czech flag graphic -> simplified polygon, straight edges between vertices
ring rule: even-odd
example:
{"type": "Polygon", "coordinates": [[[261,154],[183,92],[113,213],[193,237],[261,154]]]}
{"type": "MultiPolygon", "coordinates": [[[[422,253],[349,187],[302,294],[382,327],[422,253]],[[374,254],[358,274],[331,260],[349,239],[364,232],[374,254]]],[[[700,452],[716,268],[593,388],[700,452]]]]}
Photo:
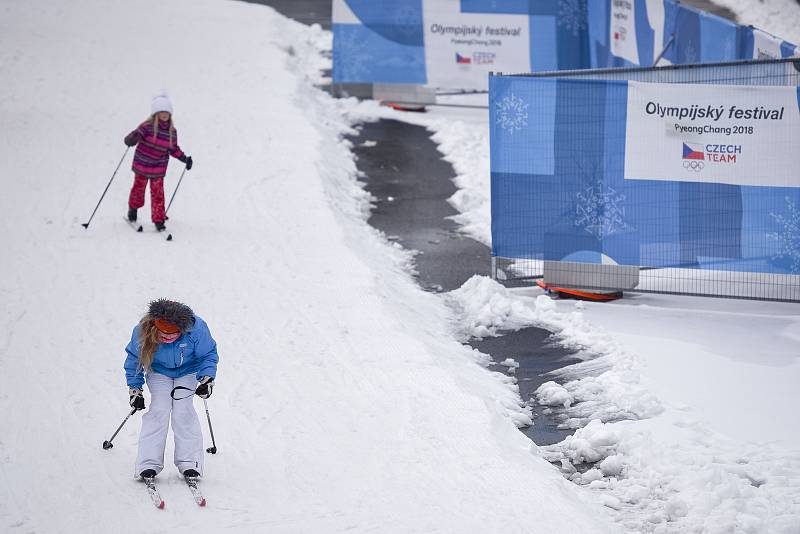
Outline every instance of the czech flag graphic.
{"type": "MultiPolygon", "coordinates": [[[[700,151],[696,150],[690,145],[683,143],[683,159],[694,160],[704,160],[704,153],[701,149],[700,151]]],[[[700,148],[702,149],[702,145],[700,148]]]]}
{"type": "Polygon", "coordinates": [[[457,64],[470,64],[471,62],[471,58],[463,56],[459,55],[461,54],[456,53],[456,60],[457,64]]]}

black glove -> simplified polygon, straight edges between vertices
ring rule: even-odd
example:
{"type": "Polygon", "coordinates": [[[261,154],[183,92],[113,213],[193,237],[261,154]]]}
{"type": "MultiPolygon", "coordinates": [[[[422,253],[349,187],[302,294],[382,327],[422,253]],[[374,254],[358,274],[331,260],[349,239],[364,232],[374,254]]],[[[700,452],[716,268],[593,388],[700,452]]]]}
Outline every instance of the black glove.
{"type": "Polygon", "coordinates": [[[213,379],[207,376],[203,376],[199,381],[198,386],[195,391],[196,395],[203,399],[206,399],[210,397],[212,393],[213,383],[213,379]]]}
{"type": "Polygon", "coordinates": [[[184,161],[186,166],[186,170],[191,170],[193,163],[191,156],[187,156],[184,161]]]}
{"type": "Polygon", "coordinates": [[[131,147],[136,145],[139,141],[140,136],[139,135],[137,131],[135,131],[130,134],[124,138],[124,142],[126,146],[131,147]]]}
{"type": "Polygon", "coordinates": [[[135,388],[131,387],[129,390],[129,402],[130,406],[139,410],[145,410],[145,405],[143,391],[141,388],[135,388]]]}

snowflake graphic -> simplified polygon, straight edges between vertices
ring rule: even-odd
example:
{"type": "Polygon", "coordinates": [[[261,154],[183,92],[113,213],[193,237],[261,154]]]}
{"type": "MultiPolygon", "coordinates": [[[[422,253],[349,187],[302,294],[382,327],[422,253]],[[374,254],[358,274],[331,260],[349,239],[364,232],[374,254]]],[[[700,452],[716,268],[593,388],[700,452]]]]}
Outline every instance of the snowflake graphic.
{"type": "Polygon", "coordinates": [[[528,104],[512,93],[496,103],[497,118],[496,122],[503,129],[512,134],[517,130],[521,130],[528,125],[528,104]]]}
{"type": "Polygon", "coordinates": [[[577,37],[581,31],[587,29],[587,9],[585,0],[560,0],[558,8],[558,12],[557,25],[564,28],[577,37]]]}
{"type": "Polygon", "coordinates": [[[337,40],[338,53],[336,55],[339,61],[342,79],[350,81],[359,81],[363,80],[368,72],[368,66],[372,60],[371,52],[364,39],[360,38],[353,32],[344,32],[337,40]]]}
{"type": "Polygon", "coordinates": [[[693,42],[689,41],[686,45],[684,49],[684,62],[689,64],[693,63],[697,63],[699,58],[698,54],[693,42]]]}
{"type": "Polygon", "coordinates": [[[631,227],[624,221],[625,210],[621,204],[625,201],[625,195],[617,192],[609,186],[604,192],[602,186],[589,186],[584,191],[577,194],[578,204],[577,202],[575,225],[583,228],[589,233],[600,239],[609,236],[619,233],[631,227]]]}
{"type": "Polygon", "coordinates": [[[420,14],[418,10],[408,5],[402,5],[396,7],[389,18],[389,22],[393,33],[404,40],[416,38],[421,38],[422,26],[422,22],[420,14]]]}
{"type": "Polygon", "coordinates": [[[774,260],[784,258],[790,259],[792,263],[791,268],[791,273],[800,273],[800,210],[797,206],[790,198],[786,197],[787,208],[785,214],[770,213],[771,217],[776,221],[781,229],[777,232],[767,234],[768,238],[777,242],[779,251],[772,259],[774,260]]]}

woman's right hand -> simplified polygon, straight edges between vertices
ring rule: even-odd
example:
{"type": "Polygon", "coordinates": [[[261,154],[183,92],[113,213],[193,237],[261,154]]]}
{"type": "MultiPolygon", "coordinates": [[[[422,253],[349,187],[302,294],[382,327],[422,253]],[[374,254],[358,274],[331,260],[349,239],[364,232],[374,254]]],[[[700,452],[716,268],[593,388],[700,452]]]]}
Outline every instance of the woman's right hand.
{"type": "Polygon", "coordinates": [[[145,405],[143,391],[141,388],[135,388],[131,387],[133,388],[129,388],[129,402],[130,406],[139,410],[145,410],[145,405]]]}

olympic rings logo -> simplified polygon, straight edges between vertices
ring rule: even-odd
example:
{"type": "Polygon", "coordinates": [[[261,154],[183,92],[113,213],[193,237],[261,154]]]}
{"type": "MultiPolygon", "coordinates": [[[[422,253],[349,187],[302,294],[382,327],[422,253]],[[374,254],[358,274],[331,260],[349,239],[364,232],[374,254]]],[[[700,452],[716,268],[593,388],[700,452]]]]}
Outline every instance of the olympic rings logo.
{"type": "Polygon", "coordinates": [[[695,160],[684,160],[683,165],[685,169],[694,171],[698,172],[704,168],[704,162],[695,160]]]}

